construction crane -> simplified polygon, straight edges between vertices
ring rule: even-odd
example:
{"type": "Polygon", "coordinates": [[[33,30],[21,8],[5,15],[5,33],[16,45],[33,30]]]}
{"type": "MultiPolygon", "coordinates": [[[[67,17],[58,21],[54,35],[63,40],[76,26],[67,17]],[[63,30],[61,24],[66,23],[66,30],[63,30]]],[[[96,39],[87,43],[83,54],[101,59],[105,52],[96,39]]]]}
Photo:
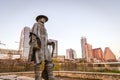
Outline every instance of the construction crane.
{"type": "Polygon", "coordinates": [[[3,43],[2,44],[0,40],[0,45],[7,45],[3,43]]]}

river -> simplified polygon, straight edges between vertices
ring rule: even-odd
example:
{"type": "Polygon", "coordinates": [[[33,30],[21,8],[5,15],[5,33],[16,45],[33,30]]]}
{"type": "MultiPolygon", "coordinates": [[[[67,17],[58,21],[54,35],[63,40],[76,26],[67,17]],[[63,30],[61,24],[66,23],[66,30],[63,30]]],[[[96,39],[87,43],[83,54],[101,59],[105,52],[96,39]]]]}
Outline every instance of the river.
{"type": "Polygon", "coordinates": [[[99,79],[84,79],[72,78],[68,78],[64,77],[60,78],[62,77],[57,77],[58,80],[101,80],[99,79]]]}

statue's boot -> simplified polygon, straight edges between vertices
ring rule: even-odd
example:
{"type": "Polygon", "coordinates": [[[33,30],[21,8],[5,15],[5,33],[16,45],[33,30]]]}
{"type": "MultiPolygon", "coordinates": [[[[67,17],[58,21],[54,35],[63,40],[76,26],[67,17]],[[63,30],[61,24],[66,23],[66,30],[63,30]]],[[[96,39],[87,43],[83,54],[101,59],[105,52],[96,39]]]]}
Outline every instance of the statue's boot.
{"type": "Polygon", "coordinates": [[[46,61],[45,67],[47,72],[48,78],[48,80],[57,80],[53,75],[53,65],[52,61],[46,61]]]}
{"type": "Polygon", "coordinates": [[[44,67],[44,70],[42,72],[42,77],[44,80],[48,80],[48,75],[46,67],[44,67]]]}
{"type": "Polygon", "coordinates": [[[41,65],[37,64],[34,66],[35,70],[35,80],[42,80],[42,78],[40,76],[40,66],[41,65]]]}

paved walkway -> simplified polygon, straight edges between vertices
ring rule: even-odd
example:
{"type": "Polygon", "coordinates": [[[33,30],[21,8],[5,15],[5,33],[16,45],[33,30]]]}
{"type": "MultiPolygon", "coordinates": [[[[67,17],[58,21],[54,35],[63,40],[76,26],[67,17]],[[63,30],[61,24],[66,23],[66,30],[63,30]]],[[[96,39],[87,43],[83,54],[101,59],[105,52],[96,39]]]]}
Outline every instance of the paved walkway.
{"type": "Polygon", "coordinates": [[[34,78],[32,78],[24,76],[11,75],[7,75],[3,76],[0,76],[0,80],[34,80],[34,78]]]}

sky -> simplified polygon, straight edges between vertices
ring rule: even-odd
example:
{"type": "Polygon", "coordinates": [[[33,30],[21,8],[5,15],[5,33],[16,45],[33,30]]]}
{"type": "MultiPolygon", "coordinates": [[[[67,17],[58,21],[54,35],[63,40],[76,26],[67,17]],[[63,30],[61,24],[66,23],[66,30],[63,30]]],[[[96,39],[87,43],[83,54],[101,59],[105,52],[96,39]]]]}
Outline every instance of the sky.
{"type": "Polygon", "coordinates": [[[76,51],[78,59],[80,56],[81,58],[81,42],[80,40],[83,35],[87,38],[87,42],[92,45],[93,49],[96,48],[102,48],[103,52],[105,47],[109,47],[116,56],[116,57],[120,57],[120,36],[119,38],[120,32],[120,0],[0,0],[0,39],[1,43],[7,44],[4,46],[5,45],[0,45],[1,48],[14,49],[18,49],[21,31],[25,26],[32,28],[33,24],[37,21],[35,21],[36,16],[41,15],[46,15],[49,19],[45,26],[47,28],[48,36],[49,39],[53,39],[58,40],[58,55],[65,55],[66,53],[66,49],[72,48],[76,51]]]}

